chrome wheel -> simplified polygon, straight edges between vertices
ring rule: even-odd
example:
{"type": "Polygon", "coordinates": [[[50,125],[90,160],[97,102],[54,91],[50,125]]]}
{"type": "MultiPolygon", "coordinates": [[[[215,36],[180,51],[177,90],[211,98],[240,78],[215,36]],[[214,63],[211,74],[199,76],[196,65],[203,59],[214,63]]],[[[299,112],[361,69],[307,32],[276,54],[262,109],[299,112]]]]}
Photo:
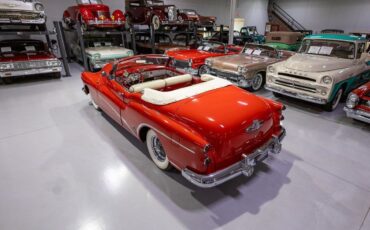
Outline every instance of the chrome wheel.
{"type": "Polygon", "coordinates": [[[171,168],[171,165],[166,154],[162,144],[157,134],[153,130],[149,130],[146,136],[146,140],[148,151],[153,161],[156,165],[158,167],[163,170],[167,170],[171,168]]]}
{"type": "Polygon", "coordinates": [[[257,73],[252,80],[252,82],[251,87],[252,91],[257,91],[261,89],[263,85],[264,81],[264,78],[262,74],[261,73],[257,73]]]}
{"type": "Polygon", "coordinates": [[[159,17],[156,15],[154,15],[152,19],[152,25],[154,29],[154,30],[158,30],[159,29],[161,25],[159,17]]]}
{"type": "Polygon", "coordinates": [[[337,107],[341,99],[343,93],[343,89],[339,89],[339,90],[336,95],[333,102],[332,106],[332,110],[335,110],[337,107]]]}

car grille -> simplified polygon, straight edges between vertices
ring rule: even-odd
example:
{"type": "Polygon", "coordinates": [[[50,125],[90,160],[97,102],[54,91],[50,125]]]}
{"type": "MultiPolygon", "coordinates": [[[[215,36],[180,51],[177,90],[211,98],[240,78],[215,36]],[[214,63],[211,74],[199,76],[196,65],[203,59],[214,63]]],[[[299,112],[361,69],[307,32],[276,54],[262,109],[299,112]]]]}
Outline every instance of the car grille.
{"type": "Polygon", "coordinates": [[[174,67],[182,69],[189,68],[190,66],[189,67],[189,62],[185,61],[174,60],[174,67]]]}
{"type": "Polygon", "coordinates": [[[293,83],[280,80],[276,80],[275,82],[276,84],[284,86],[293,88],[309,92],[314,93],[318,92],[317,91],[316,88],[311,87],[307,86],[297,83],[293,83]]]}
{"type": "Polygon", "coordinates": [[[224,72],[216,69],[211,69],[211,74],[216,75],[218,77],[226,79],[233,82],[239,82],[239,79],[242,77],[236,74],[224,72]]]}
{"type": "Polygon", "coordinates": [[[311,78],[301,76],[293,74],[285,73],[280,73],[282,72],[278,73],[280,76],[284,76],[286,77],[298,79],[303,80],[314,82],[316,82],[316,80],[311,78]]]}
{"type": "Polygon", "coordinates": [[[48,67],[46,63],[46,61],[33,61],[29,62],[14,62],[14,69],[18,70],[22,70],[38,68],[43,68],[48,67]]]}
{"type": "Polygon", "coordinates": [[[4,11],[0,11],[0,18],[4,18],[14,20],[22,20],[20,19],[27,20],[33,20],[41,18],[40,14],[31,12],[18,12],[4,11]]]}

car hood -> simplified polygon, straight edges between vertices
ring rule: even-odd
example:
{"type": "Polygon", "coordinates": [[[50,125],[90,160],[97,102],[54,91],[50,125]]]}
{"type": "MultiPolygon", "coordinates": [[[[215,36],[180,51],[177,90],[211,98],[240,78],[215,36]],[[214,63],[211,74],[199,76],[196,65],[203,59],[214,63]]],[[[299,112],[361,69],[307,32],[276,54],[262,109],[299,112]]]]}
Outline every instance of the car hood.
{"type": "Polygon", "coordinates": [[[215,56],[219,56],[220,54],[218,55],[215,53],[198,50],[191,49],[187,50],[168,51],[167,54],[167,55],[175,59],[180,60],[186,60],[186,61],[190,59],[205,59],[209,57],[215,56]]]}
{"type": "Polygon", "coordinates": [[[316,55],[300,54],[296,54],[289,58],[284,64],[285,67],[289,69],[302,71],[307,72],[323,72],[337,70],[347,68],[353,65],[353,60],[351,59],[345,59],[330,57],[320,56],[316,55]]]}
{"type": "Polygon", "coordinates": [[[13,54],[6,54],[0,55],[0,62],[8,62],[27,61],[33,61],[49,59],[55,59],[55,57],[53,54],[46,52],[33,52],[35,53],[31,53],[25,54],[26,53],[20,54],[15,53],[13,54]]]}
{"type": "Polygon", "coordinates": [[[234,55],[219,57],[211,59],[212,61],[213,59],[213,67],[219,69],[237,71],[238,66],[242,66],[251,67],[258,65],[265,64],[266,66],[269,64],[273,63],[276,59],[265,57],[252,56],[248,55],[240,54],[238,55],[234,55]]]}
{"type": "Polygon", "coordinates": [[[14,1],[4,0],[0,0],[0,9],[3,10],[9,10],[26,11],[35,11],[36,13],[36,10],[35,10],[32,2],[14,1]]]}
{"type": "Polygon", "coordinates": [[[90,55],[99,54],[103,57],[104,57],[115,56],[113,57],[121,56],[123,57],[128,55],[130,52],[132,55],[132,51],[129,49],[121,47],[92,47],[86,49],[86,53],[90,55]]]}

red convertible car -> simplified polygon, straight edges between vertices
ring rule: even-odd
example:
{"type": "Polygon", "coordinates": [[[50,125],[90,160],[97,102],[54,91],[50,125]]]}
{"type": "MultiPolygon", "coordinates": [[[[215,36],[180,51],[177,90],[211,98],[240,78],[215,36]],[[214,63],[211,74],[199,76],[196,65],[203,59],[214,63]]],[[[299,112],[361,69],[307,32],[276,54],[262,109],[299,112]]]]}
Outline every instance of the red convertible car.
{"type": "Polygon", "coordinates": [[[172,58],[172,65],[176,68],[183,70],[187,73],[194,75],[201,75],[207,73],[208,70],[205,64],[205,59],[212,57],[216,57],[240,53],[242,51],[243,47],[232,45],[228,45],[223,43],[210,41],[203,41],[200,46],[196,49],[184,49],[180,50],[176,49],[167,51],[166,55],[172,58]]]}
{"type": "Polygon", "coordinates": [[[79,21],[83,30],[88,30],[96,28],[104,29],[102,28],[111,29],[123,29],[125,26],[125,16],[121,10],[115,10],[111,16],[109,6],[103,4],[102,0],[77,0],[77,5],[69,7],[63,14],[63,20],[67,26],[71,28],[79,21]]]}
{"type": "Polygon", "coordinates": [[[346,107],[344,109],[346,112],[348,117],[365,122],[370,123],[370,82],[368,82],[368,83],[358,88],[351,93],[349,95],[346,103],[346,107]]]}
{"type": "Polygon", "coordinates": [[[102,110],[141,141],[146,142],[149,153],[154,163],[162,170],[168,170],[173,166],[182,172],[183,176],[192,183],[203,188],[213,187],[242,174],[249,176],[253,174],[255,165],[266,158],[270,152],[276,154],[281,151],[281,142],[285,135],[285,130],[281,125],[283,104],[251,94],[232,85],[228,81],[209,75],[204,75],[200,78],[194,77],[188,74],[184,75],[168,66],[169,57],[154,55],[131,57],[106,65],[101,72],[95,73],[86,72],[82,73],[83,89],[86,94],[90,94],[92,106],[102,110]]]}

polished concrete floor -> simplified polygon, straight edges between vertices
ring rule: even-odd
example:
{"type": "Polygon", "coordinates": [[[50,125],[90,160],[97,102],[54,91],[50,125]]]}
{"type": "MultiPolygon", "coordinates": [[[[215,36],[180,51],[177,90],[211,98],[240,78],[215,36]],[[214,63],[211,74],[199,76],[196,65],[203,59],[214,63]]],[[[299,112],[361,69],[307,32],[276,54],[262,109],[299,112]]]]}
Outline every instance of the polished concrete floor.
{"type": "MultiPolygon", "coordinates": [[[[79,73],[82,68],[72,63],[73,77],[64,79],[21,81],[14,84],[0,86],[0,230],[22,229],[35,230],[103,230],[132,229],[200,229],[204,230],[219,229],[256,229],[363,230],[370,230],[370,125],[347,119],[341,109],[331,113],[324,112],[316,106],[287,99],[280,100],[287,105],[285,125],[288,132],[281,154],[269,158],[250,179],[240,177],[217,188],[206,190],[197,188],[190,184],[175,170],[167,173],[161,171],[152,164],[143,145],[111,120],[89,106],[88,99],[82,92],[79,73]]],[[[261,92],[266,96],[272,97],[269,92],[261,92]]]]}

